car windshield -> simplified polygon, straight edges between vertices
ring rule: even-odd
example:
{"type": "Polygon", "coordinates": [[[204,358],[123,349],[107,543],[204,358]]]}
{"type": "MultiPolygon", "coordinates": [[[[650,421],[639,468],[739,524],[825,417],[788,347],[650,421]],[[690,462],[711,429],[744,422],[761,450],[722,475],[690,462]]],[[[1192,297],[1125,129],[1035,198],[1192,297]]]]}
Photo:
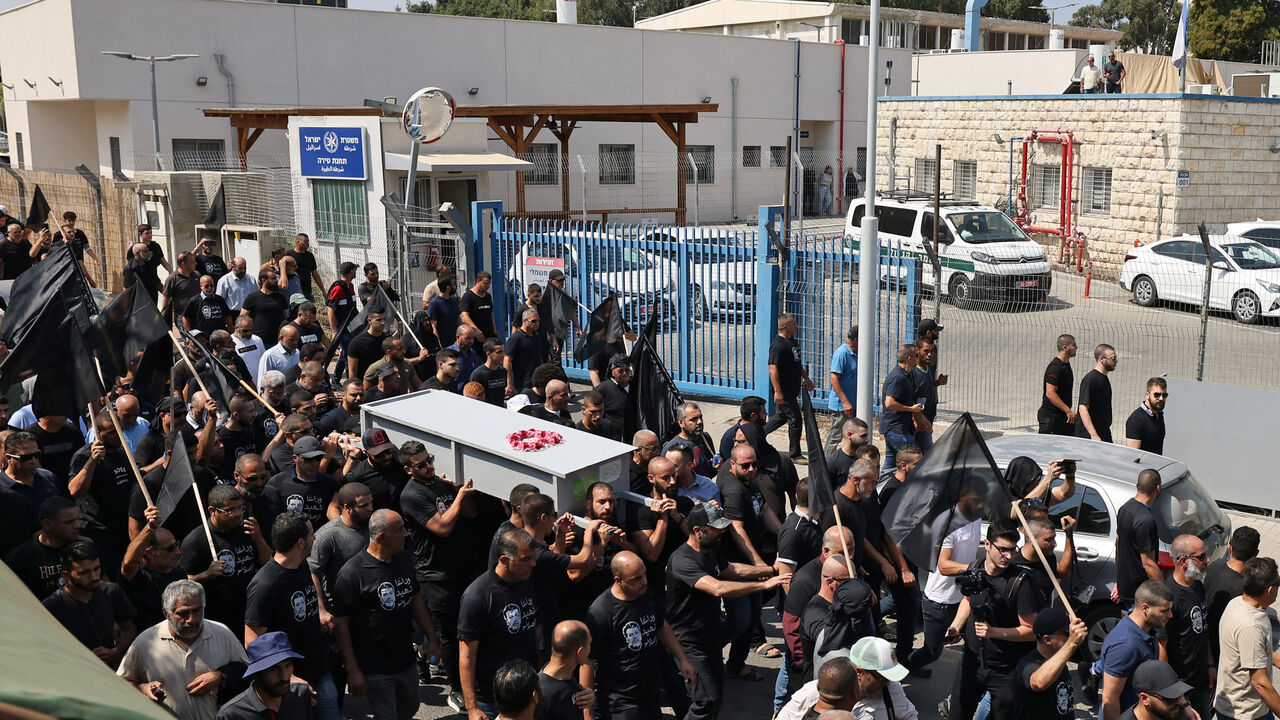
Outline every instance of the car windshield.
{"type": "Polygon", "coordinates": [[[946,216],[962,240],[975,244],[1023,241],[1029,238],[1004,214],[996,211],[953,212],[946,216]]]}
{"type": "Polygon", "coordinates": [[[1280,260],[1266,247],[1258,243],[1251,242],[1222,245],[1221,249],[1243,270],[1260,270],[1280,268],[1280,260]]]}
{"type": "Polygon", "coordinates": [[[1215,526],[1222,526],[1224,520],[1220,509],[1191,473],[1187,472],[1171,482],[1163,484],[1160,495],[1153,505],[1153,509],[1158,519],[1158,534],[1162,542],[1170,544],[1177,535],[1184,534],[1203,536],[1215,526]]]}
{"type": "Polygon", "coordinates": [[[653,267],[653,263],[647,255],[633,248],[613,248],[591,255],[592,261],[590,271],[594,273],[612,273],[629,272],[639,270],[647,270],[653,267]]]}

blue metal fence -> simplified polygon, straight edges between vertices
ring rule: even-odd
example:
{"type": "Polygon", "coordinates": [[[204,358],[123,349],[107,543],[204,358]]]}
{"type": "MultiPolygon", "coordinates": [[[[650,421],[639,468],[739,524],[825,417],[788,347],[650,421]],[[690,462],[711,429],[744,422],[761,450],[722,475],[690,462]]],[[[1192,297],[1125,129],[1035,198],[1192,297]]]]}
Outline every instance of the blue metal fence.
{"type": "MultiPolygon", "coordinates": [[[[531,284],[543,285],[551,268],[567,274],[567,292],[579,302],[579,321],[585,326],[589,311],[611,293],[618,297],[625,321],[637,332],[654,312],[661,313],[657,344],[665,365],[682,392],[734,399],[756,394],[772,401],[768,372],[768,348],[774,336],[780,306],[799,318],[801,350],[818,389],[814,407],[827,407],[829,358],[857,316],[857,254],[846,249],[843,236],[807,236],[794,241],[784,263],[768,237],[777,236],[782,208],[761,206],[756,230],[628,225],[505,218],[500,202],[474,203],[471,221],[477,237],[487,244],[476,247],[476,264],[494,275],[495,320],[505,335],[531,284]],[[491,232],[483,232],[486,211],[492,211],[491,232]]],[[[889,279],[879,291],[880,368],[890,367],[898,343],[911,341],[918,316],[918,263],[893,250],[882,252],[882,276],[889,279]]],[[[590,375],[585,365],[574,360],[569,346],[561,359],[570,377],[583,380],[590,375]]]]}

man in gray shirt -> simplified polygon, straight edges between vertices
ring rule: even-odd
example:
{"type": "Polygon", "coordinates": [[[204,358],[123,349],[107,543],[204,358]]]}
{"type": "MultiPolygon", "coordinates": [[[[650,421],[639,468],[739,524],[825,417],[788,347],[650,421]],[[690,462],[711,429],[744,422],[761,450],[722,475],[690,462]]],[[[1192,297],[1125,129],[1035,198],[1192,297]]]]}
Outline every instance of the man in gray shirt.
{"type": "Polygon", "coordinates": [[[333,618],[328,609],[332,601],[331,589],[339,572],[349,559],[367,547],[369,542],[368,523],[374,509],[371,489],[359,482],[347,482],[337,492],[337,500],[340,510],[340,515],[332,519],[315,532],[314,544],[308,561],[313,581],[316,585],[320,604],[320,618],[322,626],[327,630],[332,628],[333,618]]]}
{"type": "Polygon", "coordinates": [[[1103,76],[1105,83],[1107,93],[1112,93],[1117,94],[1122,92],[1122,84],[1127,74],[1127,72],[1122,62],[1118,60],[1114,51],[1108,53],[1108,62],[1103,65],[1103,76]]]}

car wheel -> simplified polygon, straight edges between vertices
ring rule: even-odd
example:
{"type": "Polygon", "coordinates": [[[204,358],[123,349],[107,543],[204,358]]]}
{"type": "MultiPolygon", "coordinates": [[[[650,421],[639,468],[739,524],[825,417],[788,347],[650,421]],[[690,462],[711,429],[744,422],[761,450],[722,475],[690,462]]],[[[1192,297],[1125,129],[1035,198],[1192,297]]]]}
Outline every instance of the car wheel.
{"type": "Polygon", "coordinates": [[[1153,279],[1144,275],[1136,277],[1133,283],[1133,295],[1135,303],[1144,307],[1150,307],[1156,305],[1159,301],[1159,297],[1153,279]]]}
{"type": "Polygon", "coordinates": [[[1259,299],[1252,291],[1244,290],[1234,297],[1232,303],[1232,312],[1236,320],[1243,324],[1257,324],[1261,317],[1261,311],[1259,299]]]}
{"type": "Polygon", "coordinates": [[[709,317],[709,308],[708,303],[700,285],[694,284],[691,288],[688,300],[688,306],[692,312],[692,319],[697,322],[701,322],[709,317]]]}
{"type": "Polygon", "coordinates": [[[1099,656],[1102,645],[1107,635],[1115,626],[1123,616],[1123,610],[1118,606],[1109,602],[1105,602],[1086,613],[1085,620],[1087,631],[1086,641],[1080,649],[1088,663],[1096,660],[1099,656]]]}
{"type": "Polygon", "coordinates": [[[970,283],[968,279],[962,274],[957,272],[949,282],[948,293],[952,302],[957,308],[966,309],[970,307],[972,303],[970,283]]]}

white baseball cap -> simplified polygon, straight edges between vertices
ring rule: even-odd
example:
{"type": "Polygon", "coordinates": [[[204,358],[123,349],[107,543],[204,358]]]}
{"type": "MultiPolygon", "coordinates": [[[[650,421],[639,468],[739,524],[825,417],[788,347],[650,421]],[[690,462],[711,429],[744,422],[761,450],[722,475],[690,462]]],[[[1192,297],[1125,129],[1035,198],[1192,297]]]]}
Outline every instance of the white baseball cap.
{"type": "Polygon", "coordinates": [[[889,642],[880,637],[868,636],[862,638],[853,645],[849,652],[849,658],[856,667],[866,670],[873,671],[892,682],[901,682],[908,674],[908,670],[898,662],[893,649],[889,642]]]}

